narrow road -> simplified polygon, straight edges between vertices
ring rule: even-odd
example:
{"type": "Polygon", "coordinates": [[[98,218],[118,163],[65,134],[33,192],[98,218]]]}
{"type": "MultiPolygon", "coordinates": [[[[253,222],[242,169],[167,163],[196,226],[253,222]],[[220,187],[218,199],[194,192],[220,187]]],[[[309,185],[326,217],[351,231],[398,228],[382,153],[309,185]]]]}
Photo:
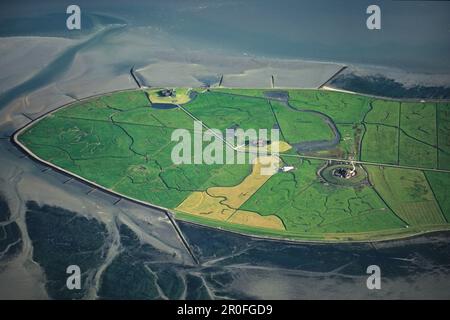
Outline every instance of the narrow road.
{"type": "Polygon", "coordinates": [[[212,130],[199,119],[197,118],[192,114],[188,111],[182,106],[178,104],[176,105],[181,109],[189,116],[196,121],[201,122],[203,127],[212,132],[212,134],[221,140],[228,146],[234,150],[237,150],[238,152],[238,148],[234,146],[225,140],[222,135],[216,134],[214,130],[212,130]]]}
{"type": "Polygon", "coordinates": [[[302,155],[282,154],[281,155],[281,156],[286,157],[295,157],[307,159],[311,159],[328,161],[343,162],[351,162],[364,165],[368,165],[381,166],[398,168],[409,169],[439,172],[450,173],[450,170],[431,168],[420,167],[390,164],[373,162],[356,160],[343,159],[331,158],[311,156],[302,155]]]}

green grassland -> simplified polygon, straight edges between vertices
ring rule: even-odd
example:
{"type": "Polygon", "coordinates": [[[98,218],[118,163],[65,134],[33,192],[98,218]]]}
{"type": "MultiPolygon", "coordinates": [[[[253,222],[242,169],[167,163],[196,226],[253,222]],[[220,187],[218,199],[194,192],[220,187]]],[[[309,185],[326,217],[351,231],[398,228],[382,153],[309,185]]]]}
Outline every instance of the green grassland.
{"type": "Polygon", "coordinates": [[[377,162],[389,164],[398,164],[398,129],[396,128],[386,126],[377,124],[366,124],[366,131],[364,135],[364,141],[368,143],[363,144],[361,155],[361,159],[370,162],[377,162]],[[389,141],[389,143],[385,142],[389,141]]]}
{"type": "Polygon", "coordinates": [[[354,159],[358,159],[358,156],[360,153],[362,135],[364,132],[364,127],[360,124],[337,124],[337,128],[341,135],[341,139],[338,146],[339,154],[336,155],[336,158],[341,159],[347,159],[351,158],[354,159]]]}
{"type": "Polygon", "coordinates": [[[414,226],[423,225],[444,224],[446,221],[432,190],[426,179],[425,175],[422,171],[398,168],[367,166],[371,182],[389,207],[393,209],[400,218],[409,225],[414,226]]]}
{"type": "MultiPolygon", "coordinates": [[[[179,128],[193,128],[193,123],[184,112],[179,109],[158,110],[146,106],[147,114],[137,122],[127,118],[127,113],[141,110],[140,101],[146,101],[135,99],[137,92],[129,92],[130,100],[119,110],[110,110],[111,114],[106,114],[100,99],[90,102],[85,107],[77,105],[73,106],[82,113],[83,117],[73,117],[74,112],[71,108],[66,108],[41,120],[38,125],[32,127],[21,136],[21,141],[33,149],[36,155],[53,163],[58,166],[114,191],[161,206],[175,207],[194,190],[201,190],[213,186],[231,186],[240,182],[250,171],[250,165],[205,165],[200,167],[192,165],[176,166],[172,164],[170,153],[175,143],[171,141],[171,133],[179,120],[179,128]],[[144,124],[142,119],[156,119],[157,124],[144,124]],[[91,109],[93,105],[98,105],[99,109],[91,109]],[[98,120],[103,117],[111,120],[98,120]],[[84,109],[90,109],[91,114],[84,109]],[[136,101],[140,102],[134,107],[136,101]],[[88,119],[89,114],[93,119],[88,119]]],[[[124,92],[118,97],[123,100],[124,92]]]]}
{"type": "Polygon", "coordinates": [[[299,112],[288,108],[285,104],[274,101],[271,105],[276,117],[276,119],[282,131],[282,134],[288,143],[292,144],[306,141],[323,140],[331,140],[333,137],[333,133],[327,124],[316,114],[304,112],[299,112]]]}
{"type": "Polygon", "coordinates": [[[433,168],[437,167],[437,143],[436,120],[436,104],[426,103],[401,103],[400,128],[401,128],[400,139],[400,164],[409,165],[417,165],[417,166],[433,168]]]}
{"type": "Polygon", "coordinates": [[[347,123],[353,124],[361,122],[364,116],[368,111],[370,107],[369,105],[370,99],[366,97],[362,96],[345,93],[314,90],[289,90],[289,101],[292,106],[302,110],[314,110],[326,114],[333,119],[336,124],[347,123]]]}
{"type": "Polygon", "coordinates": [[[228,88],[215,88],[210,90],[213,92],[225,93],[235,95],[240,95],[254,97],[261,97],[259,98],[265,97],[265,92],[269,91],[271,90],[255,89],[248,89],[228,88]]]}
{"type": "Polygon", "coordinates": [[[399,136],[400,104],[399,102],[380,100],[371,101],[371,108],[364,118],[364,122],[366,130],[364,135],[365,143],[363,145],[361,153],[361,159],[370,162],[378,162],[390,164],[398,164],[399,136]]]}
{"type": "Polygon", "coordinates": [[[393,126],[398,127],[400,116],[400,103],[395,101],[379,100],[374,100],[371,104],[372,109],[366,116],[364,120],[368,123],[377,124],[381,124],[389,126],[393,126]]]}
{"type": "Polygon", "coordinates": [[[436,145],[436,104],[432,103],[402,103],[401,108],[401,129],[409,136],[411,136],[418,140],[431,145],[436,145]]]}
{"type": "Polygon", "coordinates": [[[444,144],[448,143],[450,132],[445,128],[448,123],[448,104],[400,102],[381,100],[376,100],[371,103],[371,109],[366,115],[363,122],[366,128],[361,155],[361,159],[365,161],[389,164],[395,164],[423,168],[447,168],[450,158],[449,148],[444,144]]]}
{"type": "Polygon", "coordinates": [[[248,98],[227,94],[212,92],[208,92],[198,95],[195,100],[185,106],[187,110],[209,127],[224,130],[228,128],[242,128],[243,130],[252,129],[265,129],[269,130],[273,128],[276,123],[268,101],[264,99],[248,97],[248,98]]]}
{"type": "Polygon", "coordinates": [[[415,166],[427,168],[436,168],[437,158],[437,150],[432,146],[423,143],[415,139],[408,136],[401,132],[400,135],[400,164],[408,166],[415,166]]]}
{"type": "MultiPolygon", "coordinates": [[[[210,91],[200,92],[182,108],[158,109],[151,106],[144,92],[139,90],[118,92],[76,102],[46,116],[25,129],[19,136],[19,141],[41,159],[123,195],[173,210],[178,218],[235,231],[264,236],[286,237],[295,239],[333,241],[386,239],[449,227],[450,203],[445,195],[450,185],[450,173],[425,171],[420,168],[449,168],[450,134],[448,104],[399,103],[351,94],[318,90],[288,90],[289,101],[266,98],[264,89],[215,89],[210,91]],[[209,219],[177,211],[177,207],[194,192],[202,192],[211,187],[231,187],[240,184],[252,171],[252,164],[173,164],[171,153],[177,142],[171,139],[174,129],[194,130],[193,117],[202,121],[206,126],[224,131],[229,128],[264,129],[280,128],[280,139],[292,144],[333,139],[333,132],[325,119],[332,119],[342,138],[334,148],[315,151],[314,156],[345,160],[350,158],[380,164],[370,165],[362,164],[358,170],[367,170],[367,177],[356,183],[328,183],[317,173],[326,167],[340,163],[310,158],[302,159],[294,148],[281,155],[283,163],[294,166],[294,171],[274,174],[240,206],[240,210],[257,213],[262,216],[278,216],[286,230],[273,230],[209,219]],[[382,164],[418,167],[413,169],[387,167],[382,164]]],[[[230,151],[236,157],[239,151],[230,151]]]]}
{"type": "Polygon", "coordinates": [[[403,228],[404,224],[387,207],[370,186],[355,188],[331,185],[318,180],[316,174],[319,167],[324,165],[322,161],[306,161],[300,162],[291,160],[290,164],[296,166],[296,170],[287,174],[274,176],[251,198],[240,209],[258,212],[263,215],[267,215],[275,213],[282,219],[288,231],[295,231],[299,233],[342,233],[363,231],[373,231],[387,229],[403,228]]]}
{"type": "Polygon", "coordinates": [[[450,103],[437,104],[437,125],[438,135],[437,137],[439,150],[438,153],[438,165],[440,169],[445,169],[450,170],[450,116],[450,103]]]}
{"type": "Polygon", "coordinates": [[[438,202],[441,210],[444,214],[447,221],[450,222],[450,198],[448,195],[450,188],[450,173],[430,172],[426,172],[426,177],[429,183],[430,187],[434,194],[435,198],[438,202]]]}

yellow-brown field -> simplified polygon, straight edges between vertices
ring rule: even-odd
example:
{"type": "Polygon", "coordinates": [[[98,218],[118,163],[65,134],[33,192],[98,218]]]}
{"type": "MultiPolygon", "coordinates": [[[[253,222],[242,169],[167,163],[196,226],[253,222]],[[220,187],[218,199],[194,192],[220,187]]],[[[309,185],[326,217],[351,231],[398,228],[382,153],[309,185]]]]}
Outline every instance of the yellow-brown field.
{"type": "Polygon", "coordinates": [[[226,220],[237,210],[234,208],[230,208],[220,202],[224,200],[224,198],[210,196],[207,192],[194,192],[190,195],[175,209],[184,212],[202,216],[217,220],[226,220]]]}
{"type": "Polygon", "coordinates": [[[207,191],[211,196],[224,198],[222,203],[228,206],[236,209],[240,207],[243,203],[249,199],[251,195],[259,189],[271,176],[277,172],[279,164],[279,158],[274,156],[266,156],[257,158],[251,174],[244,179],[240,184],[232,187],[213,187],[208,189],[207,191]],[[265,169],[268,171],[263,174],[260,171],[265,169]],[[265,165],[265,160],[271,167],[265,165]]]}
{"type": "Polygon", "coordinates": [[[402,204],[398,206],[397,211],[398,215],[410,224],[413,225],[417,225],[421,224],[424,225],[441,224],[446,222],[436,202],[434,201],[421,201],[419,202],[411,202],[402,204]]]}
{"type": "Polygon", "coordinates": [[[270,145],[262,146],[259,147],[255,146],[242,146],[237,148],[237,150],[243,151],[254,152],[262,151],[262,152],[266,151],[269,155],[272,152],[285,152],[291,149],[293,147],[284,141],[273,141],[270,145]]]}
{"type": "Polygon", "coordinates": [[[285,228],[281,220],[278,216],[274,215],[266,216],[262,216],[257,213],[249,211],[241,210],[237,210],[228,220],[228,222],[244,225],[246,225],[264,228],[273,229],[284,230],[285,228]]]}
{"type": "Polygon", "coordinates": [[[213,187],[204,192],[194,192],[177,207],[176,210],[183,212],[206,217],[212,219],[253,226],[257,226],[274,229],[285,229],[282,222],[276,215],[262,216],[253,212],[238,210],[241,205],[246,201],[274,174],[278,171],[280,159],[274,156],[265,156],[257,158],[253,167],[252,173],[245,178],[240,184],[232,187],[213,187]]]}

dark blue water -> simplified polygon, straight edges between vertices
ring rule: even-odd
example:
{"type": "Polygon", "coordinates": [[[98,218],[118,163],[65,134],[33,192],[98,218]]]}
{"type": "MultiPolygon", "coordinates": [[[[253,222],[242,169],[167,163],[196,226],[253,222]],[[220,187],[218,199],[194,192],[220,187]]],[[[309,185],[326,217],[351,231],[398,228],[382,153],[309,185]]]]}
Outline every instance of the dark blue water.
{"type": "Polygon", "coordinates": [[[152,106],[152,108],[159,109],[173,109],[178,107],[177,105],[169,103],[153,103],[152,106]]]}
{"type": "Polygon", "coordinates": [[[116,24],[124,24],[126,21],[109,16],[89,13],[82,16],[82,30],[69,30],[63,26],[65,26],[68,15],[64,12],[60,12],[56,13],[50,13],[37,16],[23,17],[8,17],[0,20],[0,37],[17,36],[51,36],[72,38],[76,38],[90,33],[95,30],[95,28],[101,25],[116,24]]]}
{"type": "MultiPolygon", "coordinates": [[[[132,24],[157,27],[175,37],[186,40],[194,47],[212,48],[273,57],[314,59],[399,67],[411,71],[441,73],[450,71],[450,1],[376,1],[381,7],[381,30],[371,31],[366,28],[366,8],[375,1],[361,0],[336,1],[332,0],[235,0],[231,1],[181,0],[147,1],[142,0],[122,1],[99,0],[95,1],[80,0],[76,2],[82,8],[82,14],[102,13],[121,17],[132,24]]],[[[30,22],[30,17],[65,13],[65,6],[59,1],[40,1],[38,7],[35,1],[19,1],[0,3],[0,31],[5,29],[5,21],[19,16],[28,18],[6,29],[10,35],[16,30],[20,34],[28,24],[34,28],[48,32],[65,28],[60,20],[47,19],[38,25],[30,22]]]]}

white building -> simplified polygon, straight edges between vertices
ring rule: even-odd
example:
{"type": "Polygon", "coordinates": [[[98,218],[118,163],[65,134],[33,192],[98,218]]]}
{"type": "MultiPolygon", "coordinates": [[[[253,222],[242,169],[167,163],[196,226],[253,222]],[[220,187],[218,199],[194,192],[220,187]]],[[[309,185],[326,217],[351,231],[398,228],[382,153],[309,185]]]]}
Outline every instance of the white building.
{"type": "Polygon", "coordinates": [[[288,172],[293,170],[295,168],[292,166],[284,166],[280,168],[280,171],[283,172],[288,172]]]}

